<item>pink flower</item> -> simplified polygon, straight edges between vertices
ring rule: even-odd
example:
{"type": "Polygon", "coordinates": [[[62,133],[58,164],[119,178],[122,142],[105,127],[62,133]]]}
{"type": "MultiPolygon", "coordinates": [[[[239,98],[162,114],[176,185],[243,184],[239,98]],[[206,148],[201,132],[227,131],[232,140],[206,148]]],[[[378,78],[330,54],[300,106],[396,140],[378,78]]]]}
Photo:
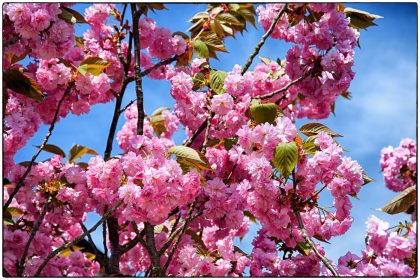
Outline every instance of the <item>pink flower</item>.
{"type": "Polygon", "coordinates": [[[336,197],[336,199],[334,201],[334,205],[336,209],[335,217],[339,220],[342,221],[347,217],[348,217],[350,213],[350,209],[352,208],[352,205],[349,198],[346,196],[342,196],[340,197],[336,197]]]}
{"type": "Polygon", "coordinates": [[[218,95],[215,95],[213,98],[211,102],[211,108],[215,113],[220,115],[224,115],[230,111],[233,107],[234,106],[234,102],[232,96],[226,93],[218,95]]]}

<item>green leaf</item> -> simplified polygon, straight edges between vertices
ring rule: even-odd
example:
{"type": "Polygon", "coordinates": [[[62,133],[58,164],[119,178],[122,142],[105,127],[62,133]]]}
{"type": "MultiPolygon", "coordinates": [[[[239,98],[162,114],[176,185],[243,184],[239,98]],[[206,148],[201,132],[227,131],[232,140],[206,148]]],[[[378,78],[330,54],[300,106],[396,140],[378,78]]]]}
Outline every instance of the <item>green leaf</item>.
{"type": "Polygon", "coordinates": [[[20,55],[19,56],[13,55],[11,57],[11,63],[13,64],[18,62],[22,60],[27,56],[28,52],[26,51],[24,52],[20,55]]]}
{"type": "Polygon", "coordinates": [[[199,72],[193,75],[195,76],[192,77],[193,83],[193,88],[191,89],[196,90],[202,88],[207,85],[207,80],[204,74],[205,73],[199,72]]]}
{"type": "Polygon", "coordinates": [[[215,19],[210,22],[211,30],[215,32],[219,38],[223,39],[225,37],[225,33],[223,28],[219,20],[215,19]]]}
{"type": "Polygon", "coordinates": [[[308,256],[311,250],[311,249],[310,245],[306,242],[296,242],[296,248],[300,253],[305,255],[308,256]]]}
{"type": "Polygon", "coordinates": [[[173,33],[172,32],[172,36],[178,35],[182,37],[184,40],[188,40],[190,39],[188,35],[187,34],[183,32],[178,31],[173,33]]]}
{"type": "Polygon", "coordinates": [[[22,73],[16,69],[10,69],[3,72],[3,81],[6,85],[6,88],[10,89],[16,92],[38,101],[42,101],[45,96],[43,94],[41,88],[37,83],[37,82],[28,76],[22,73]]]}
{"type": "Polygon", "coordinates": [[[250,106],[249,111],[249,113],[252,119],[258,124],[264,123],[267,122],[271,124],[275,124],[275,120],[278,115],[280,111],[278,106],[274,103],[267,103],[261,104],[257,103],[250,106]]]}
{"type": "Polygon", "coordinates": [[[208,58],[209,56],[209,50],[206,44],[201,40],[194,40],[192,44],[194,52],[201,58],[208,58]]]}
{"type": "Polygon", "coordinates": [[[227,77],[227,73],[223,71],[219,71],[211,70],[210,75],[210,81],[209,85],[212,90],[216,93],[218,94],[222,94],[224,91],[223,86],[224,88],[224,81],[226,78],[227,77]]]}
{"type": "Polygon", "coordinates": [[[88,73],[93,74],[91,75],[97,76],[101,74],[105,68],[109,66],[110,64],[109,62],[99,57],[94,56],[85,59],[81,62],[79,67],[77,67],[77,69],[80,73],[84,75],[88,73]]]}
{"type": "Polygon", "coordinates": [[[352,97],[350,92],[348,91],[344,92],[341,94],[342,97],[348,100],[351,100],[352,97]]]}
{"type": "Polygon", "coordinates": [[[279,143],[276,148],[274,153],[273,162],[274,167],[286,178],[287,178],[295,167],[297,163],[298,159],[298,148],[295,142],[290,142],[288,143],[279,143]]]}
{"type": "Polygon", "coordinates": [[[61,11],[62,11],[61,14],[58,15],[59,18],[65,21],[70,24],[81,23],[87,23],[87,22],[83,16],[78,12],[75,10],[65,7],[60,7],[61,11]]]}
{"type": "Polygon", "coordinates": [[[200,20],[201,19],[207,19],[209,17],[209,13],[205,12],[200,12],[196,14],[190,19],[189,18],[189,22],[196,22],[200,20]]]}
{"type": "Polygon", "coordinates": [[[223,143],[224,146],[226,150],[230,150],[238,141],[238,137],[234,137],[230,138],[224,138],[223,143]]]}
{"type": "Polygon", "coordinates": [[[271,59],[267,57],[260,57],[262,56],[259,57],[262,62],[267,65],[271,62],[271,59]]]}
{"type": "Polygon", "coordinates": [[[157,136],[160,137],[162,133],[165,133],[166,131],[165,120],[162,115],[162,112],[166,110],[171,110],[167,107],[160,107],[153,112],[149,120],[157,136]]]}
{"type": "MultiPolygon", "coordinates": [[[[47,144],[43,147],[42,151],[43,150],[47,152],[55,154],[60,155],[64,158],[66,157],[66,155],[63,150],[58,147],[58,146],[51,144],[47,144]]],[[[38,148],[41,146],[34,146],[38,148]]]]}
{"type": "Polygon", "coordinates": [[[84,46],[84,41],[83,37],[75,36],[76,46],[83,48],[84,46]]]}
{"type": "Polygon", "coordinates": [[[161,224],[159,225],[155,225],[154,228],[154,233],[157,234],[161,233],[162,231],[167,232],[168,232],[168,228],[165,225],[161,224]]]}
{"type": "Polygon", "coordinates": [[[365,185],[369,183],[374,182],[375,180],[371,178],[363,171],[362,177],[364,181],[363,185],[365,185]]]}
{"type": "Polygon", "coordinates": [[[235,11],[239,10],[240,6],[239,4],[229,4],[230,11],[231,10],[235,11]]]}
{"type": "Polygon", "coordinates": [[[326,133],[332,137],[341,137],[343,136],[339,134],[334,132],[331,130],[326,126],[320,123],[308,123],[299,128],[299,129],[304,135],[308,136],[312,136],[316,135],[321,131],[326,133]]]}
{"type": "Polygon", "coordinates": [[[189,235],[193,241],[194,240],[201,248],[201,250],[203,253],[207,253],[208,251],[208,249],[200,236],[195,232],[190,229],[187,229],[185,233],[189,235]]]}
{"type": "Polygon", "coordinates": [[[160,107],[158,108],[152,112],[151,116],[155,116],[160,115],[163,113],[161,112],[168,110],[169,112],[170,108],[168,107],[160,107]]]}
{"type": "Polygon", "coordinates": [[[317,135],[312,135],[314,136],[310,136],[303,141],[303,145],[302,146],[306,153],[312,156],[314,156],[317,150],[318,152],[320,149],[314,142],[317,137],[317,135]]]}
{"type": "Polygon", "coordinates": [[[360,200],[360,198],[358,197],[357,193],[353,193],[355,194],[350,194],[350,196],[358,200],[360,200]]]}
{"type": "Polygon", "coordinates": [[[8,206],[7,211],[11,216],[22,215],[25,213],[20,209],[15,207],[9,207],[8,206]]]}
{"type": "Polygon", "coordinates": [[[389,202],[386,205],[379,209],[381,211],[390,214],[396,214],[404,212],[408,210],[413,203],[415,203],[416,199],[416,186],[413,186],[406,189],[389,202]]]}
{"type": "Polygon", "coordinates": [[[69,162],[72,162],[77,159],[81,157],[85,154],[99,155],[98,154],[98,153],[92,149],[89,148],[81,145],[75,144],[71,149],[69,153],[69,162]]]}
{"type": "Polygon", "coordinates": [[[217,14],[216,19],[217,19],[223,22],[225,22],[232,26],[239,26],[243,25],[235,16],[229,13],[223,13],[218,15],[217,14]]]}
{"type": "Polygon", "coordinates": [[[204,154],[189,147],[181,146],[176,146],[169,148],[167,152],[169,155],[173,155],[177,156],[177,158],[178,162],[182,163],[190,167],[199,169],[200,170],[212,170],[210,165],[207,159],[204,154]]]}
{"type": "Polygon", "coordinates": [[[96,256],[96,255],[90,252],[84,252],[85,257],[91,261],[95,260],[96,256]]]}
{"type": "Polygon", "coordinates": [[[257,223],[257,219],[256,218],[250,211],[246,210],[243,211],[244,216],[248,217],[251,222],[256,223],[257,223]]]}
{"type": "Polygon", "coordinates": [[[58,63],[60,63],[64,65],[69,68],[76,69],[70,62],[62,58],[59,58],[58,61],[58,63]]]}
{"type": "Polygon", "coordinates": [[[81,247],[75,245],[73,246],[72,246],[61,251],[59,255],[59,257],[66,257],[70,256],[73,252],[79,251],[85,248],[81,247]]]}
{"type": "Polygon", "coordinates": [[[365,29],[371,26],[377,26],[374,22],[374,20],[379,18],[383,18],[382,16],[371,14],[367,12],[355,9],[348,7],[347,6],[344,10],[345,15],[350,18],[350,21],[349,26],[354,27],[352,28],[361,29],[359,28],[365,29]]]}

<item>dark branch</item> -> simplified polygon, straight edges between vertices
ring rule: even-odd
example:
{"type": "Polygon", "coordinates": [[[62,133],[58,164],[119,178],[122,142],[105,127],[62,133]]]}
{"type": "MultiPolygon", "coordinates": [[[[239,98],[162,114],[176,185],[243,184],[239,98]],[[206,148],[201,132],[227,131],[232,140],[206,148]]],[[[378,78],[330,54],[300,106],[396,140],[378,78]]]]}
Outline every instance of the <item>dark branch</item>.
{"type": "Polygon", "coordinates": [[[57,248],[49,254],[38,268],[35,274],[34,273],[34,277],[38,277],[42,271],[51,259],[57,255],[62,251],[75,245],[83,239],[89,234],[95,231],[103,222],[105,220],[111,215],[115,212],[115,211],[123,202],[123,200],[121,200],[111,209],[106,212],[102,217],[91,229],[86,232],[85,232],[76,238],[71,242],[66,244],[64,244],[57,248]]]}
{"type": "Polygon", "coordinates": [[[303,80],[307,77],[312,74],[313,71],[309,70],[300,77],[292,81],[285,86],[281,88],[270,93],[264,95],[258,96],[253,97],[253,99],[267,99],[272,97],[278,94],[286,91],[293,85],[303,80]]]}
{"type": "Polygon", "coordinates": [[[207,123],[207,118],[198,128],[192,135],[183,145],[188,147],[192,145],[193,142],[198,136],[206,127],[207,123]]]}
{"type": "Polygon", "coordinates": [[[143,77],[147,75],[151,72],[164,65],[170,64],[171,63],[177,60],[178,57],[176,55],[174,56],[169,58],[165,60],[163,60],[147,69],[141,72],[140,77],[143,77]]]}
{"type": "Polygon", "coordinates": [[[273,31],[275,26],[280,18],[287,9],[287,4],[285,4],[282,10],[277,14],[268,30],[267,31],[261,38],[259,42],[256,46],[253,52],[249,57],[243,68],[240,75],[244,75],[252,63],[252,62],[255,57],[259,52],[261,48],[264,44],[266,40],[270,35],[273,31]]]}
{"type": "Polygon", "coordinates": [[[25,172],[16,185],[15,189],[13,191],[10,195],[7,201],[3,207],[3,212],[5,212],[9,206],[15,196],[20,189],[24,184],[24,181],[30,172],[35,161],[47,143],[51,135],[57,121],[60,109],[65,98],[69,94],[71,89],[71,85],[69,85],[65,91],[57,106],[52,122],[46,135],[42,143],[39,147],[38,150],[33,156],[25,172]]]}
{"type": "Polygon", "coordinates": [[[45,204],[39,218],[38,219],[33,228],[30,236],[27,243],[26,244],[22,257],[17,267],[17,276],[20,277],[22,276],[24,270],[24,266],[29,249],[30,246],[45,216],[49,206],[51,202],[51,198],[49,198],[45,204]]]}
{"type": "Polygon", "coordinates": [[[295,209],[294,212],[299,224],[300,231],[302,235],[305,240],[310,246],[316,255],[324,264],[331,272],[335,277],[338,277],[339,275],[328,259],[323,256],[318,250],[312,240],[308,236],[305,228],[301,218],[300,213],[298,209],[295,209]]]}
{"type": "Polygon", "coordinates": [[[140,40],[138,24],[141,13],[136,10],[136,4],[131,4],[132,11],[133,29],[134,53],[134,60],[135,64],[134,65],[135,77],[134,77],[136,85],[135,89],[137,98],[138,119],[137,122],[137,135],[143,135],[144,114],[143,95],[142,83],[141,74],[140,51],[141,47],[140,46],[140,40]]]}
{"type": "Polygon", "coordinates": [[[206,124],[205,137],[202,148],[201,147],[201,152],[204,153],[205,153],[206,148],[208,144],[209,137],[209,133],[211,125],[211,121],[213,118],[215,114],[214,112],[211,112],[209,117],[207,119],[206,124]]]}

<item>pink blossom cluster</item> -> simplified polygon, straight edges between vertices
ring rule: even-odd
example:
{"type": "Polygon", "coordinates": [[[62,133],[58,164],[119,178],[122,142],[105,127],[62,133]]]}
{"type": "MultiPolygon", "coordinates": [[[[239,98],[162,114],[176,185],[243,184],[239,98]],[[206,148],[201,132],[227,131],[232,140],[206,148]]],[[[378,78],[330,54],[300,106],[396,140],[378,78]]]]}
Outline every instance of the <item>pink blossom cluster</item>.
{"type": "MultiPolygon", "coordinates": [[[[162,110],[159,122],[165,130],[158,135],[153,116],[144,118],[143,135],[137,135],[137,103],[125,108],[126,121],[116,137],[123,154],[110,158],[98,156],[90,158],[87,167],[70,162],[64,163],[60,155],[35,164],[9,207],[16,210],[5,229],[4,264],[8,273],[16,275],[16,262],[21,259],[31,232],[46,205],[50,205],[29,249],[23,276],[33,276],[45,258],[56,248],[80,236],[87,213],[95,211],[101,215],[121,201],[122,205],[112,215],[118,220],[119,244],[124,247],[137,237],[137,230],[142,231],[147,223],[154,225],[154,245],[159,251],[172,236],[173,227],[189,223],[172,256],[173,242],[159,258],[162,264],[172,258],[166,274],[170,276],[243,276],[249,267],[250,276],[316,276],[329,274],[314,252],[302,252],[303,237],[300,223],[304,223],[308,237],[325,241],[345,233],[352,224],[350,195],[357,195],[363,183],[362,170],[357,162],[343,155],[343,150],[329,134],[319,131],[314,142],[316,152],[311,156],[304,153],[300,143],[298,162],[288,179],[273,168],[274,152],[280,143],[298,142],[295,117],[323,118],[328,116],[337,96],[346,91],[354,75],[351,69],[358,32],[348,26],[349,20],[331,4],[294,4],[289,7],[295,11],[310,9],[319,14],[319,19],[311,22],[300,19],[291,27],[288,16],[282,16],[271,36],[295,44],[287,53],[285,62],[264,62],[242,75],[240,65],[235,65],[225,78],[222,92],[217,92],[210,86],[196,89],[193,76],[203,70],[204,59],[194,59],[189,66],[177,67],[170,65],[161,66],[147,75],[154,79],[166,79],[171,84],[170,93],[175,100],[174,111],[162,110]],[[195,137],[190,147],[202,151],[210,167],[186,167],[169,155],[167,150],[175,145],[171,138],[180,125],[184,126],[188,137],[195,137]],[[283,114],[270,123],[257,123],[251,119],[248,108],[261,96],[283,88],[309,71],[311,75],[279,94],[259,102],[276,102],[283,114]],[[249,255],[234,245],[235,239],[244,237],[249,229],[249,223],[257,219],[261,226],[249,255]],[[318,206],[318,196],[314,193],[321,188],[332,193],[335,209],[318,206]],[[210,126],[196,136],[195,132],[208,121],[210,126]]],[[[132,55],[125,40],[120,41],[109,21],[117,12],[114,4],[94,4],[84,11],[89,28],[75,47],[74,27],[57,17],[66,4],[5,4],[3,18],[5,23],[3,64],[6,69],[17,69],[23,66],[11,61],[26,53],[36,60],[26,66],[24,73],[38,83],[46,96],[40,103],[9,89],[4,119],[5,175],[14,186],[25,173],[26,167],[14,163],[13,156],[37,130],[41,123],[52,124],[59,101],[67,94],[58,113],[58,119],[66,117],[69,112],[78,115],[89,112],[91,105],[109,102],[134,75],[133,56],[126,70],[122,61],[132,55]],[[77,69],[85,58],[98,57],[110,64],[100,73],[80,73],[77,69]]],[[[343,275],[412,275],[413,271],[403,261],[412,255],[416,235],[411,231],[407,239],[388,231],[390,226],[372,217],[368,224],[367,246],[361,258],[349,253],[340,259],[337,267],[343,275]]],[[[162,60],[185,53],[188,45],[183,38],[156,24],[151,18],[142,17],[139,22],[142,70],[152,67],[156,59],[162,60]]],[[[89,260],[89,256],[77,249],[52,257],[40,276],[96,276],[99,271],[99,262],[89,260]]],[[[119,266],[121,273],[131,275],[149,270],[151,260],[148,250],[139,243],[121,255],[119,266]]],[[[384,152],[384,167],[407,165],[413,173],[415,166],[415,146],[408,140],[401,146],[406,150],[384,152]]],[[[281,3],[258,8],[260,25],[267,29],[275,15],[284,7],[281,3]]],[[[13,189],[5,188],[3,201],[7,201],[13,189]]],[[[316,244],[318,251],[325,256],[322,245],[316,244]]],[[[128,35],[129,29],[125,27],[122,32],[128,35]]]]}
{"type": "Polygon", "coordinates": [[[184,39],[180,35],[176,35],[172,36],[171,31],[166,28],[161,28],[156,26],[156,22],[150,18],[146,17],[139,20],[140,45],[142,49],[147,49],[150,56],[161,59],[166,59],[174,55],[180,55],[184,53],[186,49],[187,45],[184,39]]]}
{"type": "Polygon", "coordinates": [[[4,26],[8,26],[3,34],[3,42],[5,42],[5,48],[2,55],[9,54],[14,55],[18,57],[25,53],[29,53],[31,56],[46,59],[63,56],[72,46],[74,39],[74,27],[58,17],[61,12],[60,8],[60,4],[52,3],[48,4],[36,3],[12,3],[4,6],[3,14],[4,26]]]}
{"type": "Polygon", "coordinates": [[[417,174],[416,157],[416,143],[413,139],[406,138],[406,139],[401,140],[399,147],[394,148],[390,146],[382,149],[380,162],[385,181],[386,186],[390,189],[397,192],[412,186],[416,183],[417,174]]]}
{"type": "MultiPolygon", "coordinates": [[[[25,262],[24,276],[33,276],[38,268],[44,260],[55,248],[76,238],[83,232],[80,223],[86,220],[86,213],[94,209],[93,201],[90,197],[86,185],[85,171],[79,166],[67,163],[63,165],[61,156],[57,155],[47,161],[36,164],[25,181],[25,186],[13,199],[10,207],[18,209],[22,212],[13,215],[13,226],[5,227],[4,260],[4,266],[10,274],[16,274],[16,261],[20,261],[31,233],[31,229],[40,217],[42,211],[46,204],[48,199],[51,199],[48,210],[26,254],[30,261],[25,262]]],[[[87,255],[77,250],[72,253],[54,257],[42,271],[41,276],[95,276],[99,270],[99,264],[88,259],[87,255]]],[[[14,169],[15,173],[11,174],[11,179],[20,178],[25,170],[23,166],[14,169]]],[[[5,200],[8,199],[10,189],[5,189],[5,200]]]]}
{"type": "MultiPolygon", "coordinates": [[[[323,4],[292,4],[288,8],[296,11],[295,20],[300,20],[292,26],[289,22],[290,18],[287,14],[282,15],[270,37],[284,40],[296,44],[287,52],[285,72],[290,80],[297,79],[309,71],[313,73],[288,91],[293,101],[300,92],[298,113],[299,117],[320,118],[327,117],[331,111],[331,106],[337,97],[347,90],[354,75],[351,69],[353,65],[354,49],[356,47],[359,34],[357,30],[349,27],[349,20],[342,12],[337,10],[335,4],[329,3],[323,4]],[[320,20],[309,20],[304,17],[308,11],[320,13],[320,20]]],[[[285,4],[269,4],[257,8],[259,22],[266,31],[276,16],[283,8],[285,4]]]]}
{"type": "Polygon", "coordinates": [[[372,215],[366,223],[367,225],[366,248],[361,253],[361,257],[350,252],[338,259],[337,269],[339,274],[343,276],[394,277],[409,277],[414,275],[414,269],[405,261],[415,255],[416,241],[416,225],[414,224],[409,228],[407,233],[403,235],[391,230],[389,223],[383,221],[372,215]]]}
{"type": "MultiPolygon", "coordinates": [[[[267,234],[266,230],[261,229],[252,243],[254,247],[251,254],[252,260],[250,267],[250,276],[255,277],[291,276],[299,277],[300,276],[319,276],[321,268],[319,260],[313,252],[310,252],[308,256],[301,254],[290,255],[286,258],[278,255],[278,246],[274,240],[267,234]]],[[[325,254],[319,245],[318,248],[322,254],[325,254]]],[[[286,257],[286,251],[284,255],[286,257]]]]}

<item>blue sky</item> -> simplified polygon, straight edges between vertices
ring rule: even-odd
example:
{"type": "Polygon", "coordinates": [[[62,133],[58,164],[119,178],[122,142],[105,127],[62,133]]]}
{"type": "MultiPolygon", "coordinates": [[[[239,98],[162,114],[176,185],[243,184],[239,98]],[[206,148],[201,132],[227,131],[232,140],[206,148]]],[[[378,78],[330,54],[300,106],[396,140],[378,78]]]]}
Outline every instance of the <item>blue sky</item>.
{"type": "MultiPolygon", "coordinates": [[[[385,188],[379,164],[380,150],[388,145],[397,146],[402,138],[407,137],[416,139],[417,41],[417,3],[376,3],[364,4],[348,3],[347,6],[367,11],[385,17],[376,21],[378,25],[361,32],[360,49],[356,49],[355,65],[353,69],[356,75],[351,85],[352,100],[338,99],[336,106],[336,116],[331,115],[329,119],[320,121],[345,137],[338,139],[341,145],[348,150],[347,155],[358,161],[370,177],[375,178],[375,182],[363,187],[359,195],[360,200],[352,199],[353,206],[352,213],[354,220],[353,226],[345,236],[332,239],[330,245],[326,244],[327,257],[335,260],[349,250],[358,254],[363,247],[365,226],[368,216],[373,214],[395,225],[402,220],[409,218],[405,215],[392,216],[375,211],[395,196],[393,192],[385,188]]],[[[73,144],[80,144],[95,149],[99,154],[103,154],[113,110],[114,103],[94,105],[90,113],[79,117],[71,115],[57,124],[49,143],[58,145],[67,152],[73,144]]],[[[228,39],[226,43],[229,53],[219,55],[219,61],[211,61],[212,67],[229,72],[235,63],[242,66],[263,33],[262,28],[254,29],[251,25],[243,36],[238,35],[236,39],[228,39]]],[[[167,4],[168,10],[148,15],[157,21],[160,27],[167,27],[174,31],[186,31],[191,24],[186,21],[196,13],[205,9],[204,4],[167,4]]],[[[145,111],[149,114],[155,109],[162,106],[173,107],[174,102],[169,95],[169,82],[144,79],[143,85],[145,94],[145,111]]],[[[15,156],[15,162],[27,161],[36,151],[34,145],[40,145],[48,127],[43,126],[15,156]]],[[[287,50],[287,45],[277,40],[268,39],[259,55],[275,58],[283,58],[287,50]]],[[[248,246],[253,238],[251,234],[238,245],[248,252],[252,249],[248,246]]],[[[126,94],[125,103],[135,98],[134,87],[130,86],[126,94]]],[[[331,197],[323,193],[322,200],[326,205],[332,205],[331,197]]],[[[97,219],[96,215],[89,215],[87,225],[93,225],[97,219]]],[[[175,135],[175,143],[181,143],[184,135],[180,132],[175,135]]],[[[87,4],[77,4],[74,8],[82,12],[87,4]]],[[[115,140],[113,154],[120,153],[115,140]]],[[[99,228],[94,236],[100,240],[101,232],[99,228]]],[[[40,160],[48,158],[50,154],[42,153],[40,160]]],[[[298,127],[309,120],[299,120],[298,127]]],[[[118,125],[120,129],[124,122],[122,118],[118,125]]],[[[253,226],[250,232],[255,232],[257,227],[253,226]]],[[[78,27],[77,32],[81,32],[84,27],[78,27]]]]}

